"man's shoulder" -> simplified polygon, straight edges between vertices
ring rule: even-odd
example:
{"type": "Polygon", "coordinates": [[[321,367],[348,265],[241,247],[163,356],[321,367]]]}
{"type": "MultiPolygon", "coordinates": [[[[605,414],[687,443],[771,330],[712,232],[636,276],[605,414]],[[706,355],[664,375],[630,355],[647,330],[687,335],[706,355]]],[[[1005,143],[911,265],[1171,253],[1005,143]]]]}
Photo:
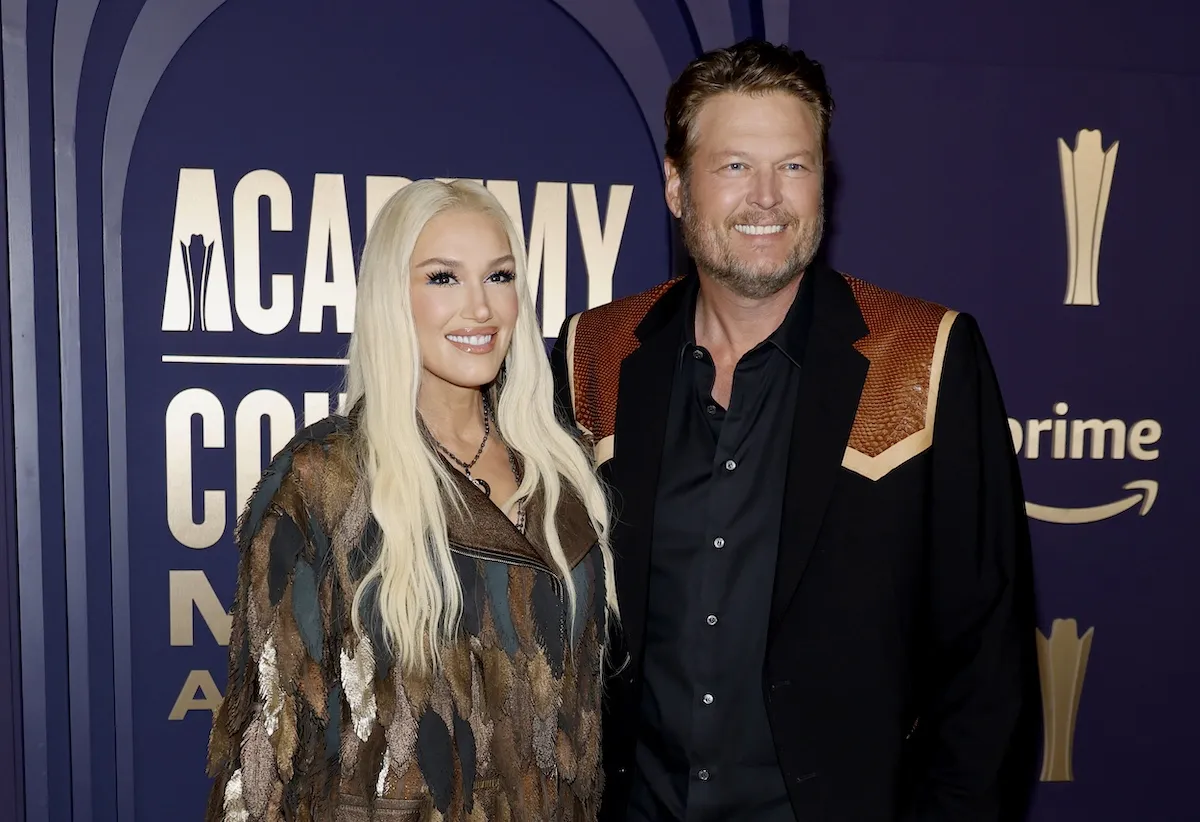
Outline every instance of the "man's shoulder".
{"type": "Polygon", "coordinates": [[[868,384],[900,373],[925,374],[936,381],[946,352],[951,330],[962,313],[943,304],[880,286],[843,272],[842,276],[850,289],[868,332],[855,343],[855,348],[869,359],[872,364],[868,384]]]}
{"type": "Polygon", "coordinates": [[[868,360],[868,366],[853,427],[849,437],[843,466],[875,481],[910,459],[924,452],[931,445],[938,399],[951,330],[962,313],[953,308],[842,274],[854,297],[868,332],[855,342],[854,348],[868,360]]]}
{"type": "Polygon", "coordinates": [[[639,347],[638,328],[658,302],[684,279],[676,277],[645,290],[571,316],[565,324],[565,332],[558,345],[565,367],[566,388],[576,426],[597,445],[599,461],[603,461],[604,448],[600,444],[614,431],[620,369],[625,359],[639,347]]]}
{"type": "Polygon", "coordinates": [[[633,338],[637,328],[651,310],[665,294],[682,281],[682,276],[655,285],[643,291],[617,299],[602,305],[581,312],[572,319],[572,332],[578,337],[586,337],[599,334],[611,339],[616,336],[626,336],[633,338]]]}
{"type": "Polygon", "coordinates": [[[641,292],[620,298],[574,315],[567,320],[564,344],[565,353],[572,372],[600,370],[616,367],[628,356],[639,347],[638,328],[658,302],[685,278],[680,277],[663,282],[641,292]]]}
{"type": "Polygon", "coordinates": [[[944,325],[948,329],[960,312],[950,307],[937,302],[890,289],[849,274],[838,272],[851,290],[868,330],[869,337],[890,336],[907,332],[912,333],[935,332],[944,325]]]}

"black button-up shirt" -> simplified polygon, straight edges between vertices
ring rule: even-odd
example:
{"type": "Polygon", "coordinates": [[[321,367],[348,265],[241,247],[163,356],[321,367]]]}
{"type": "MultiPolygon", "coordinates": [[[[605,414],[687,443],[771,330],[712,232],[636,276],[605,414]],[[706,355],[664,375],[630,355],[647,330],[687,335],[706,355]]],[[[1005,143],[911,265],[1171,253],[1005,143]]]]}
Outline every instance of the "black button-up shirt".
{"type": "Polygon", "coordinates": [[[783,502],[783,490],[803,353],[811,315],[811,289],[804,280],[785,320],[771,336],[742,357],[735,369],[729,409],[721,408],[711,396],[716,371],[710,353],[695,344],[696,283],[693,278],[685,309],[687,318],[674,376],[654,518],[643,668],[645,677],[629,820],[696,822],[742,819],[769,822],[794,819],[776,757],[763,694],[762,675],[783,502]]]}

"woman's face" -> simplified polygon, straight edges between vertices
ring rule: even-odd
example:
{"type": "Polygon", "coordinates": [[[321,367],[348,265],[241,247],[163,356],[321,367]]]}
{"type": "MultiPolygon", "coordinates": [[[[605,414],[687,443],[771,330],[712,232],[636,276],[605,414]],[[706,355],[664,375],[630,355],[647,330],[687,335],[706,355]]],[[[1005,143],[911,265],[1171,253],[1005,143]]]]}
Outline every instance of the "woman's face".
{"type": "Polygon", "coordinates": [[[416,244],[411,263],[411,292],[414,317],[421,351],[425,384],[432,380],[464,388],[480,388],[495,380],[510,346],[519,308],[514,263],[506,234],[491,216],[474,210],[458,209],[440,214],[427,223],[416,244]]]}

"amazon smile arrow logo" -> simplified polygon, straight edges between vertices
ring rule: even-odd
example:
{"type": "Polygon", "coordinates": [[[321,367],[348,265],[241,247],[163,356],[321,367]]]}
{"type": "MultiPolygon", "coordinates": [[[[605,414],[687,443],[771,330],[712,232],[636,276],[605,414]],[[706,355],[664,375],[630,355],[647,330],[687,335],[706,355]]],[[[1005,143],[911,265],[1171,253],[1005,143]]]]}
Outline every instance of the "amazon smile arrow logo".
{"type": "Polygon", "coordinates": [[[1098,522],[1118,515],[1142,503],[1137,515],[1144,516],[1151,510],[1159,492],[1157,480],[1132,480],[1123,486],[1124,490],[1134,491],[1131,495],[1107,504],[1077,508],[1055,507],[1026,502],[1026,512],[1031,518],[1046,522],[1058,524],[1082,524],[1098,522]]]}
{"type": "MultiPolygon", "coordinates": [[[[1070,408],[1066,402],[1056,402],[1050,418],[1021,420],[1010,418],[1008,422],[1015,452],[1029,461],[1075,462],[1080,461],[1120,461],[1155,462],[1159,457],[1163,427],[1159,421],[1151,419],[1134,420],[1085,418],[1069,419],[1070,408]]],[[[1159,483],[1151,479],[1137,479],[1122,486],[1129,494],[1109,502],[1088,507],[1057,507],[1026,501],[1026,510],[1029,518],[1056,524],[1085,524],[1109,519],[1137,507],[1139,516],[1147,516],[1157,499],[1159,483]]]]}

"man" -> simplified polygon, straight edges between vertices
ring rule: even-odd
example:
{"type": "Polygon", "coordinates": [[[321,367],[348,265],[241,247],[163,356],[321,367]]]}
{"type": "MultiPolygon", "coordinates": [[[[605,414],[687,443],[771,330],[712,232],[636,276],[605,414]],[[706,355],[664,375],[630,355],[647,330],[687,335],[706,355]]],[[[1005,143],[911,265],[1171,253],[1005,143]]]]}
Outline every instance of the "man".
{"type": "Polygon", "coordinates": [[[1007,762],[1030,751],[1020,718],[1037,686],[1029,548],[1023,496],[999,389],[977,324],[969,315],[884,290],[814,262],[823,231],[823,188],[832,100],[820,65],[784,47],[748,41],[698,58],[677,80],[667,96],[666,198],[697,272],[567,319],[553,352],[560,410],[591,444],[617,509],[612,538],[622,619],[611,657],[603,744],[607,778],[603,820],[990,820],[1015,817],[1000,808],[1007,762]]]}

